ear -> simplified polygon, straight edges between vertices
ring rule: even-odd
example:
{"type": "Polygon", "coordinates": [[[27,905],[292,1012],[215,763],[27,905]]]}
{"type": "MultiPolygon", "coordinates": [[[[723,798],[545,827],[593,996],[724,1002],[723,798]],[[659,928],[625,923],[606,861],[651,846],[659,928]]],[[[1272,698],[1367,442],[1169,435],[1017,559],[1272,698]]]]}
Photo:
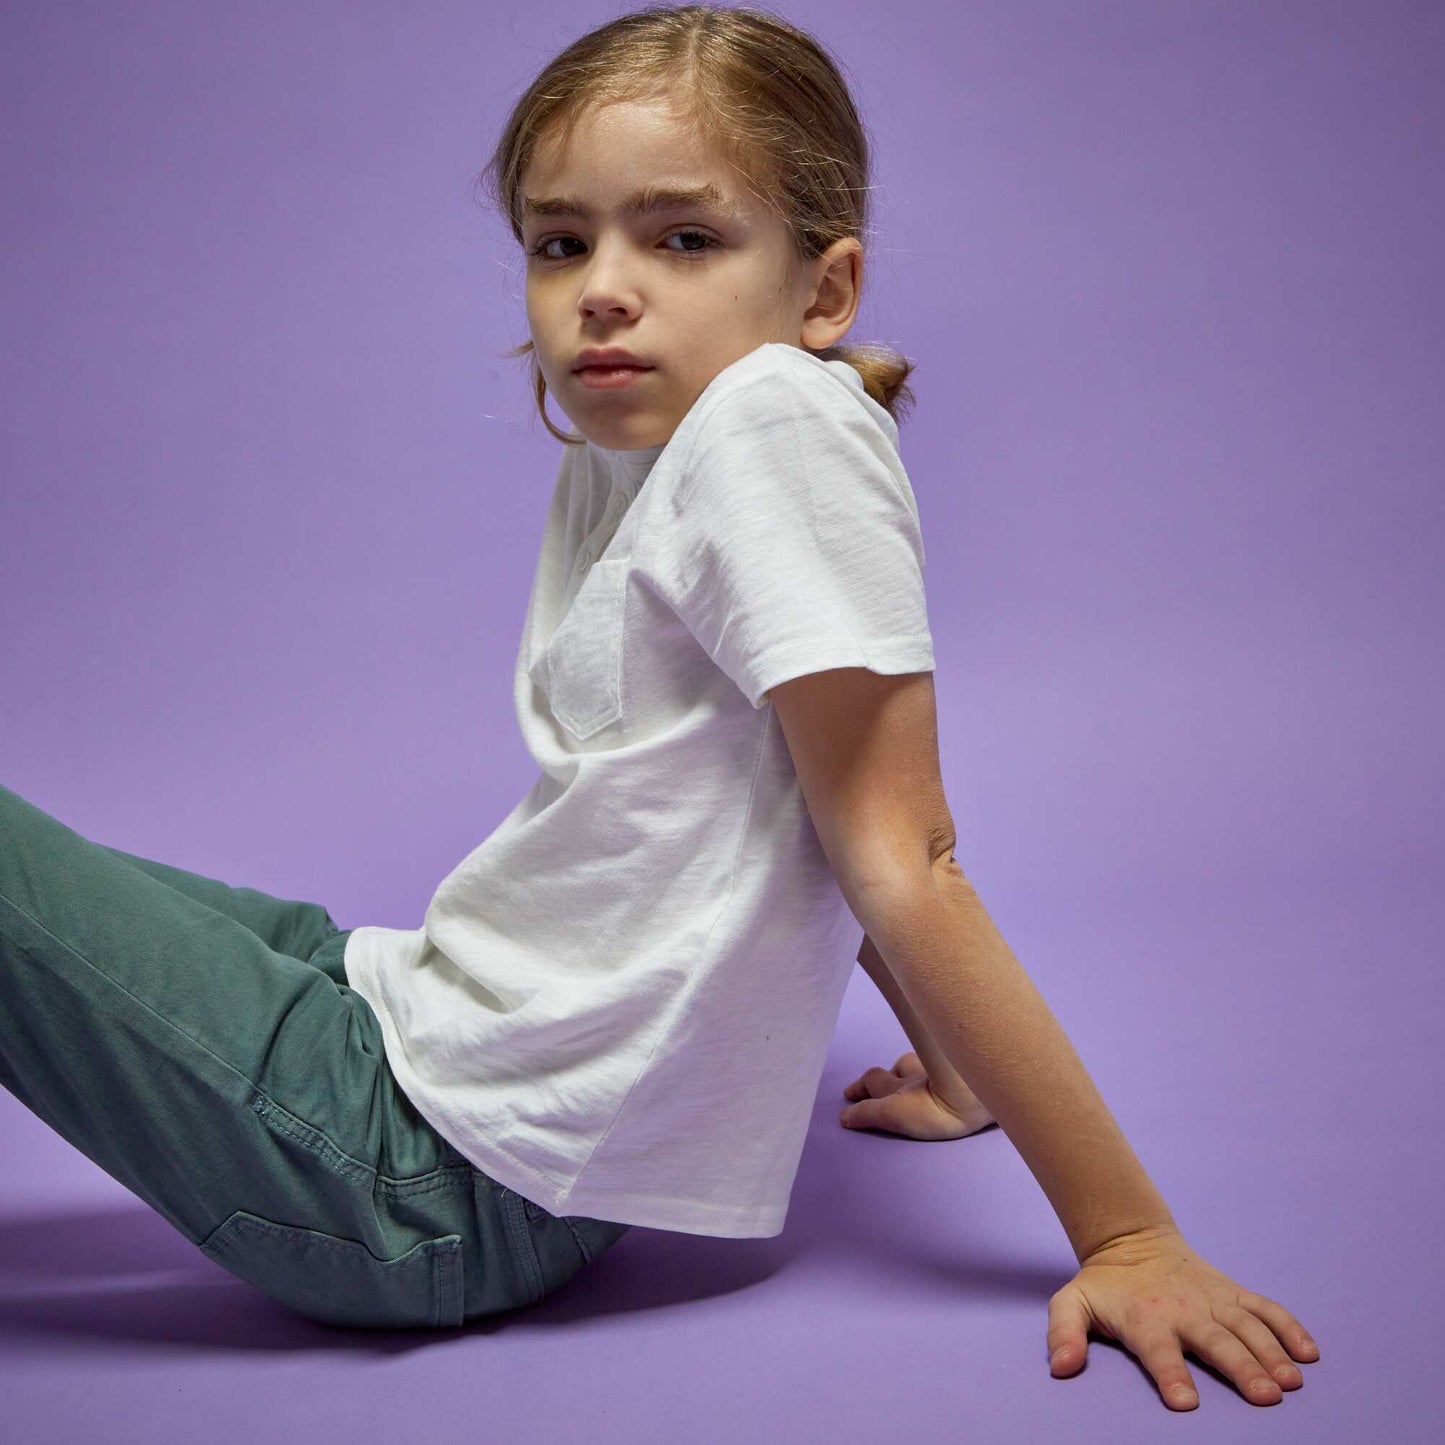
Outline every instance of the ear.
{"type": "Polygon", "coordinates": [[[836,344],[853,326],[861,298],[863,255],[861,243],[855,237],[844,237],[835,242],[825,253],[810,264],[812,296],[804,313],[801,343],[810,350],[823,350],[836,344]]]}

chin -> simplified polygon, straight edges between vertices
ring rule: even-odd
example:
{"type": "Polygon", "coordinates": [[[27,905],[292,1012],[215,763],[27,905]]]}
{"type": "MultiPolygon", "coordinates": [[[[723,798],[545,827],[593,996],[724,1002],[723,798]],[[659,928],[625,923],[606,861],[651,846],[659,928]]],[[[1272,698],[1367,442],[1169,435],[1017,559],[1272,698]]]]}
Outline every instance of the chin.
{"type": "Polygon", "coordinates": [[[620,429],[602,430],[595,426],[589,427],[574,423],[574,430],[597,447],[610,450],[639,450],[659,444],[664,438],[655,436],[650,432],[637,431],[630,433],[620,429]]]}

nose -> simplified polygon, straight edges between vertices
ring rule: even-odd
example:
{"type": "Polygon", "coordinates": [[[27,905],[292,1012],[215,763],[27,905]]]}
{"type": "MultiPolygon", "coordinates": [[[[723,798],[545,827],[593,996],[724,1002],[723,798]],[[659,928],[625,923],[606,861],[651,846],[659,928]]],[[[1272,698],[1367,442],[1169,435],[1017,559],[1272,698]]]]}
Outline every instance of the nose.
{"type": "Polygon", "coordinates": [[[599,242],[584,270],[584,278],[578,300],[578,312],[585,317],[611,312],[627,315],[637,311],[638,301],[635,286],[629,281],[622,246],[609,247],[599,242]]]}

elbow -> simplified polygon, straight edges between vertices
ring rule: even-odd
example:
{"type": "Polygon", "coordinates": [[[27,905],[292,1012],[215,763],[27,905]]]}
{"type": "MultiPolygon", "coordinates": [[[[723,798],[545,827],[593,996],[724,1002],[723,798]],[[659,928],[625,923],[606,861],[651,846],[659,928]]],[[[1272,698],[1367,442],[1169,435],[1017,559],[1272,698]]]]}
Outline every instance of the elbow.
{"type": "Polygon", "coordinates": [[[972,895],[971,885],[956,860],[951,842],[940,849],[931,846],[910,856],[875,855],[868,861],[855,860],[834,872],[847,905],[868,936],[881,939],[913,933],[942,906],[953,906],[972,895]]]}
{"type": "Polygon", "coordinates": [[[929,871],[936,888],[952,901],[971,901],[976,897],[970,881],[956,858],[956,835],[951,818],[945,814],[943,822],[929,836],[929,871]]]}
{"type": "Polygon", "coordinates": [[[930,831],[927,838],[927,853],[930,869],[950,877],[955,876],[962,878],[964,874],[955,859],[956,833],[951,818],[946,816],[944,820],[930,831]]]}

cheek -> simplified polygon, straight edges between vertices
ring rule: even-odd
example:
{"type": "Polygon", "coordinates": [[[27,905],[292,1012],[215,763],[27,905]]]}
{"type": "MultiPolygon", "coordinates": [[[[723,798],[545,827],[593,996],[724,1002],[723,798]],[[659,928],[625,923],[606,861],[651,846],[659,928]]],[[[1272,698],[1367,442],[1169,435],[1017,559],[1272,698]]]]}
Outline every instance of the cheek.
{"type": "Polygon", "coordinates": [[[534,334],[544,333],[539,339],[545,344],[545,332],[556,325],[559,313],[559,307],[556,300],[535,289],[529,289],[525,299],[525,309],[527,324],[534,334]]]}

